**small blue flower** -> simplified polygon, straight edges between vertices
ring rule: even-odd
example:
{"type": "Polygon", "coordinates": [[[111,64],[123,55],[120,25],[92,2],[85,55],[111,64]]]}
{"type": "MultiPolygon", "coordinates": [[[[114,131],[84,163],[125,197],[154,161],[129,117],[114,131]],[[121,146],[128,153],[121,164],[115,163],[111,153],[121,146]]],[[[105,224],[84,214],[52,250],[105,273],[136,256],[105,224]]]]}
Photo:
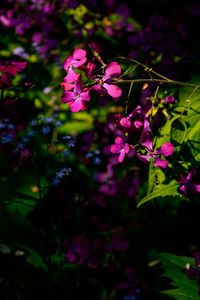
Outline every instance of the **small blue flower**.
{"type": "Polygon", "coordinates": [[[26,136],[23,136],[21,139],[21,140],[23,143],[27,143],[29,140],[30,139],[26,136]]]}
{"type": "Polygon", "coordinates": [[[139,300],[139,296],[137,295],[126,295],[121,299],[124,300],[139,300]]]}
{"type": "Polygon", "coordinates": [[[46,123],[52,123],[53,122],[53,118],[51,117],[47,117],[45,120],[46,123]]]}
{"type": "Polygon", "coordinates": [[[100,153],[100,151],[101,150],[98,149],[94,150],[94,153],[97,155],[101,154],[100,153]]]}
{"type": "Polygon", "coordinates": [[[11,130],[12,130],[16,127],[14,125],[10,123],[10,124],[7,125],[7,128],[11,130]]]}
{"type": "Polygon", "coordinates": [[[61,126],[62,124],[62,122],[58,120],[55,122],[55,126],[61,126]]]}
{"type": "Polygon", "coordinates": [[[62,139],[66,141],[69,148],[70,147],[75,147],[75,142],[73,138],[74,137],[68,136],[64,136],[62,139]]]}
{"type": "Polygon", "coordinates": [[[44,135],[47,135],[51,130],[52,129],[48,126],[46,126],[41,129],[41,133],[44,135]]]}
{"type": "Polygon", "coordinates": [[[69,175],[69,173],[73,170],[70,168],[63,168],[59,170],[60,171],[56,173],[56,178],[62,178],[67,175],[69,175]]]}
{"type": "Polygon", "coordinates": [[[4,144],[6,144],[12,141],[13,141],[13,136],[10,134],[6,134],[8,135],[4,134],[2,137],[1,143],[4,144]]]}
{"type": "Polygon", "coordinates": [[[60,184],[60,180],[56,177],[57,178],[53,178],[52,183],[53,186],[58,186],[60,184]]]}
{"type": "Polygon", "coordinates": [[[91,152],[88,152],[85,156],[86,158],[90,158],[94,156],[95,155],[91,152]]]}
{"type": "Polygon", "coordinates": [[[28,132],[28,136],[31,137],[35,136],[35,132],[32,130],[31,130],[28,132]]]}
{"type": "Polygon", "coordinates": [[[65,149],[62,154],[63,154],[64,157],[67,157],[71,154],[69,150],[65,149]]]}
{"type": "Polygon", "coordinates": [[[35,120],[33,120],[29,122],[29,125],[34,127],[35,126],[37,125],[37,121],[35,120]]]}
{"type": "Polygon", "coordinates": [[[25,147],[26,146],[22,143],[21,143],[17,145],[16,150],[19,151],[24,149],[25,147]]]}
{"type": "Polygon", "coordinates": [[[100,165],[101,161],[102,160],[98,157],[96,157],[93,159],[93,163],[97,165],[100,165]]]}

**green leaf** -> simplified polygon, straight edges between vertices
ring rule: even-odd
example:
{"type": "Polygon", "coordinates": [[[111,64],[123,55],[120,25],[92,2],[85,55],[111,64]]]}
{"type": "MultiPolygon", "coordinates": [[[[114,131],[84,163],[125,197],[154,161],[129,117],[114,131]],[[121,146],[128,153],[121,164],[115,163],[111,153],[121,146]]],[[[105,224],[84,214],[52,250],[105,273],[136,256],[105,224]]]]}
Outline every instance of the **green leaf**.
{"type": "Polygon", "coordinates": [[[198,291],[199,291],[199,287],[197,281],[189,279],[184,271],[186,264],[194,265],[194,259],[192,258],[182,256],[178,256],[168,253],[161,253],[160,256],[160,260],[162,265],[166,272],[162,275],[168,277],[172,280],[172,285],[177,287],[176,289],[172,289],[163,291],[160,292],[166,294],[178,300],[199,300],[200,298],[198,291]]]}
{"type": "Polygon", "coordinates": [[[162,197],[177,196],[182,197],[182,195],[178,192],[179,184],[174,180],[172,180],[169,184],[163,185],[165,184],[161,184],[157,186],[156,187],[151,193],[146,196],[141,200],[139,202],[137,205],[137,207],[139,207],[145,203],[156,198],[162,197]]]}
{"type": "Polygon", "coordinates": [[[33,265],[33,267],[42,269],[42,271],[43,269],[46,273],[48,270],[47,264],[44,261],[42,257],[34,250],[30,248],[23,246],[23,247],[28,253],[27,258],[26,256],[26,261],[32,265],[33,265]]]}
{"type": "Polygon", "coordinates": [[[162,293],[172,297],[178,300],[199,300],[199,295],[195,295],[195,296],[192,294],[187,293],[189,292],[184,292],[180,289],[176,288],[178,289],[174,289],[162,291],[160,292],[162,293]]]}
{"type": "Polygon", "coordinates": [[[123,71],[122,77],[123,77],[129,74],[134,72],[138,65],[135,64],[133,65],[128,66],[124,72],[123,71]]]}
{"type": "Polygon", "coordinates": [[[160,184],[164,182],[166,178],[166,177],[162,169],[154,166],[154,160],[153,158],[150,162],[149,168],[148,181],[148,186],[147,195],[151,193],[153,191],[157,184],[160,184]]]}
{"type": "Polygon", "coordinates": [[[172,122],[171,126],[170,135],[170,139],[174,146],[177,146],[183,143],[186,137],[187,131],[187,127],[186,123],[182,117],[179,117],[172,122]]]}
{"type": "Polygon", "coordinates": [[[200,149],[200,99],[194,101],[191,105],[187,112],[187,116],[185,117],[185,121],[187,121],[189,125],[188,133],[187,138],[187,142],[189,142],[191,152],[195,159],[199,161],[199,158],[197,158],[198,153],[199,155],[200,149]]]}

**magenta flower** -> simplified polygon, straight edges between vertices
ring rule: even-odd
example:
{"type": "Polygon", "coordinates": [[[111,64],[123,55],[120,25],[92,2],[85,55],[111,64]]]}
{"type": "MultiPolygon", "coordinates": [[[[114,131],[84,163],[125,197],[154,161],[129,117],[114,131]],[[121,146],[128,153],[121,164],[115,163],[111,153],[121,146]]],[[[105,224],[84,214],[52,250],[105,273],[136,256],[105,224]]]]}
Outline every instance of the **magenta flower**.
{"type": "Polygon", "coordinates": [[[20,72],[25,69],[25,68],[27,64],[27,62],[23,61],[25,62],[20,62],[10,61],[12,62],[0,63],[0,71],[3,71],[1,72],[6,73],[12,76],[14,76],[19,72],[20,72]]]}
{"type": "Polygon", "coordinates": [[[121,236],[120,236],[116,234],[114,236],[113,234],[111,241],[111,245],[113,249],[120,252],[125,251],[127,251],[129,249],[129,245],[128,241],[122,239],[121,236]]]}
{"type": "Polygon", "coordinates": [[[73,242],[65,241],[65,245],[68,249],[67,253],[65,255],[65,259],[69,262],[73,263],[77,263],[78,265],[83,264],[83,262],[87,259],[89,251],[89,244],[90,244],[88,240],[85,236],[78,236],[74,238],[73,242]]]}
{"type": "Polygon", "coordinates": [[[173,155],[172,154],[174,150],[174,146],[169,142],[164,143],[161,147],[156,150],[153,149],[152,143],[150,140],[148,144],[146,141],[145,145],[147,152],[147,154],[143,155],[138,154],[139,158],[142,160],[150,161],[151,158],[155,159],[154,160],[154,166],[156,167],[167,168],[168,164],[168,161],[164,159],[161,158],[161,156],[167,157],[171,155],[173,155]]]}
{"type": "Polygon", "coordinates": [[[113,78],[114,78],[120,75],[121,73],[121,66],[116,62],[112,62],[110,63],[109,63],[105,70],[105,73],[103,77],[102,78],[97,80],[98,82],[98,84],[94,85],[93,88],[95,90],[101,94],[102,96],[106,94],[107,92],[113,99],[118,98],[122,95],[122,91],[121,88],[113,84],[111,84],[113,78]]]}
{"type": "Polygon", "coordinates": [[[130,149],[130,147],[128,143],[124,143],[121,137],[117,137],[115,140],[115,144],[111,145],[111,148],[110,149],[113,154],[119,154],[118,161],[119,162],[121,163],[124,159],[126,153],[127,154],[128,154],[130,149]]]}
{"type": "Polygon", "coordinates": [[[124,117],[120,120],[120,124],[122,127],[129,128],[131,127],[131,121],[129,117],[124,117]]]}
{"type": "Polygon", "coordinates": [[[65,60],[64,65],[64,69],[68,71],[72,68],[72,67],[77,68],[81,66],[87,61],[86,54],[86,50],[81,49],[77,48],[79,49],[75,49],[72,56],[70,56],[65,60]]]}
{"type": "Polygon", "coordinates": [[[164,159],[162,159],[162,156],[165,157],[171,156],[174,150],[174,146],[169,142],[164,143],[161,147],[156,150],[157,149],[153,149],[153,145],[151,139],[151,137],[150,124],[148,119],[145,119],[144,122],[143,127],[143,131],[140,140],[141,145],[145,147],[145,149],[147,152],[146,154],[142,154],[138,153],[138,157],[143,161],[150,161],[151,158],[155,159],[154,160],[154,166],[156,167],[167,168],[168,164],[168,161],[164,159]]]}
{"type": "Polygon", "coordinates": [[[200,192],[200,184],[196,184],[192,182],[192,178],[193,178],[196,172],[194,170],[190,171],[186,176],[181,175],[181,179],[179,180],[179,184],[181,184],[180,191],[186,196],[187,196],[189,192],[200,192]]]}
{"type": "Polygon", "coordinates": [[[79,80],[75,82],[74,89],[73,91],[64,91],[62,96],[61,101],[64,103],[68,103],[69,106],[71,111],[73,112],[77,112],[81,110],[84,110],[86,106],[85,102],[90,100],[89,90],[85,88],[86,89],[82,89],[81,81],[79,80]]]}
{"type": "Polygon", "coordinates": [[[128,128],[138,129],[142,128],[144,122],[145,114],[141,107],[142,106],[137,106],[127,117],[123,117],[120,121],[120,125],[123,127],[128,128]]]}
{"type": "Polygon", "coordinates": [[[168,103],[174,103],[175,101],[175,100],[174,96],[166,96],[165,98],[165,102],[168,103]]]}
{"type": "Polygon", "coordinates": [[[64,81],[61,84],[62,88],[66,91],[72,90],[74,87],[76,81],[80,80],[81,76],[79,73],[74,72],[74,70],[73,69],[69,69],[68,74],[64,77],[64,81]]]}

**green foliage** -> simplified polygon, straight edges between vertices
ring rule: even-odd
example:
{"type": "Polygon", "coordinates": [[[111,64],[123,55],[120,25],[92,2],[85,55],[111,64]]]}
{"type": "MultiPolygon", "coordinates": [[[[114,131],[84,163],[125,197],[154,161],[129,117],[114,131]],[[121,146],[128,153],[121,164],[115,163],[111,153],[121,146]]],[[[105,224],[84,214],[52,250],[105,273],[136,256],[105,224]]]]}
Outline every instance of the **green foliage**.
{"type": "Polygon", "coordinates": [[[182,117],[179,117],[173,121],[171,125],[170,138],[171,141],[174,146],[178,146],[184,142],[186,137],[187,131],[187,127],[186,123],[182,117]]]}
{"type": "Polygon", "coordinates": [[[194,259],[187,257],[182,256],[178,256],[168,253],[161,253],[160,256],[160,260],[162,265],[166,272],[162,275],[170,278],[172,282],[171,284],[176,287],[175,289],[171,289],[160,292],[178,300],[199,300],[200,296],[199,295],[199,290],[198,283],[194,280],[189,279],[187,276],[186,272],[184,270],[186,264],[194,265],[194,259]]]}
{"type": "Polygon", "coordinates": [[[48,270],[47,264],[46,264],[44,260],[39,254],[39,253],[31,248],[25,246],[20,245],[20,248],[23,249],[24,249],[26,257],[26,261],[32,265],[33,267],[42,269],[43,271],[47,272],[48,270]]]}
{"type": "Polygon", "coordinates": [[[176,180],[172,180],[169,184],[160,184],[156,186],[155,187],[151,193],[147,195],[141,200],[139,202],[137,205],[137,207],[139,207],[145,203],[160,197],[162,198],[167,197],[173,197],[177,196],[182,198],[183,197],[178,191],[179,185],[176,180]]]}

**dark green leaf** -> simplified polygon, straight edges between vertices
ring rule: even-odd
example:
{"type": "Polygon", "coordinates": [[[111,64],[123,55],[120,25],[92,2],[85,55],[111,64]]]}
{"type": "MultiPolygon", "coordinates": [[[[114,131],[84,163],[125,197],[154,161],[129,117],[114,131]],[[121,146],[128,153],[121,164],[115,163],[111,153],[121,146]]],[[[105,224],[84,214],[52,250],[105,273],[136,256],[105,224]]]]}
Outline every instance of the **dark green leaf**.
{"type": "Polygon", "coordinates": [[[38,268],[43,269],[46,273],[48,270],[48,268],[46,263],[45,263],[43,259],[36,251],[32,249],[27,247],[22,247],[26,250],[27,250],[28,255],[27,256],[26,261],[32,265],[36,268],[38,268]]]}
{"type": "Polygon", "coordinates": [[[186,123],[182,117],[181,117],[174,120],[171,125],[170,138],[170,139],[174,146],[177,146],[183,143],[185,139],[187,132],[187,127],[186,123]]]}
{"type": "Polygon", "coordinates": [[[192,258],[181,256],[177,256],[172,254],[166,253],[161,253],[160,256],[160,260],[165,271],[164,276],[169,277],[172,281],[172,285],[178,287],[175,289],[173,289],[162,291],[162,293],[166,294],[178,300],[199,300],[200,298],[198,291],[199,289],[197,281],[189,279],[184,269],[186,265],[187,264],[194,265],[194,259],[192,258]]]}

